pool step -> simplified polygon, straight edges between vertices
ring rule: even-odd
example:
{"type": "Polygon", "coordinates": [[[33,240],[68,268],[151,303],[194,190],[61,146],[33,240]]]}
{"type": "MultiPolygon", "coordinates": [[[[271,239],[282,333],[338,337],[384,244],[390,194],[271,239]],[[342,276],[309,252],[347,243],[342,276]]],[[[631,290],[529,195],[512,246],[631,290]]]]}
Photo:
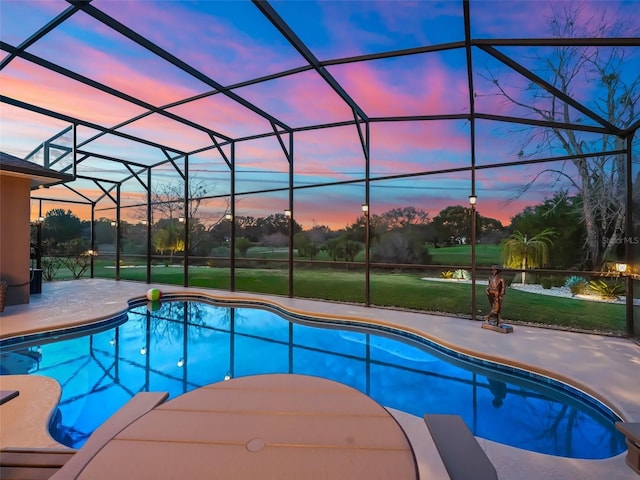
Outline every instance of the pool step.
{"type": "Polygon", "coordinates": [[[7,447],[0,450],[0,478],[3,480],[47,480],[63,466],[77,451],[69,448],[41,448],[19,447],[7,447]]]}

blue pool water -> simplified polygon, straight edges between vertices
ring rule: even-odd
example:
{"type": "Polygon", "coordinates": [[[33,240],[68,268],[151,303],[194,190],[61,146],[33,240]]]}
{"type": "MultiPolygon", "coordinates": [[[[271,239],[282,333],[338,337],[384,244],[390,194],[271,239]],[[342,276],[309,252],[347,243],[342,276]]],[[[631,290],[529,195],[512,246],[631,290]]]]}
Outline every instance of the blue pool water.
{"type": "Polygon", "coordinates": [[[128,320],[98,332],[67,339],[42,338],[36,343],[6,346],[1,349],[3,374],[20,373],[40,374],[56,378],[62,387],[62,397],[52,427],[53,438],[71,447],[80,447],[94,430],[136,393],[142,391],[168,391],[172,397],[225,378],[270,373],[292,373],[314,375],[342,382],[365,393],[383,405],[421,417],[428,413],[460,414],[476,436],[531,451],[573,458],[598,459],[611,457],[625,451],[624,438],[614,427],[617,417],[603,405],[567,386],[506,367],[483,362],[470,363],[459,354],[450,355],[442,348],[418,339],[370,329],[357,329],[352,323],[336,321],[335,325],[315,324],[307,318],[290,319],[263,308],[235,307],[196,301],[165,301],[154,311],[145,305],[133,306],[128,313],[128,320]]]}

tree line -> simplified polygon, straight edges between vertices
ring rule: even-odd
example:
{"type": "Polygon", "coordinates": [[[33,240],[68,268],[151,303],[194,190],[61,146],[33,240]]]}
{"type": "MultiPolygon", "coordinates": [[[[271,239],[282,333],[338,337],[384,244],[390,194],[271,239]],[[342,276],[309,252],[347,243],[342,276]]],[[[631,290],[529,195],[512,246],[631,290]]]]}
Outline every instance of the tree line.
{"type": "MultiPolygon", "coordinates": [[[[395,208],[380,214],[372,214],[368,217],[371,261],[380,263],[427,264],[431,261],[430,249],[471,244],[471,208],[453,204],[445,208],[432,218],[425,210],[409,206],[395,208]]],[[[497,219],[483,216],[476,210],[476,240],[478,244],[502,245],[515,234],[532,238],[544,231],[553,232],[547,264],[560,269],[589,268],[585,248],[586,230],[581,216],[582,207],[580,198],[570,196],[565,192],[559,192],[536,205],[528,206],[512,218],[510,225],[506,227],[497,219]]],[[[251,247],[260,246],[275,249],[288,247],[290,222],[293,230],[294,248],[298,256],[314,260],[323,250],[331,260],[352,262],[365,247],[367,219],[363,214],[343,228],[335,230],[323,225],[315,225],[305,230],[300,224],[280,212],[264,217],[239,216],[234,219],[236,253],[241,257],[248,257],[251,247]]],[[[152,253],[172,256],[184,250],[184,227],[189,225],[189,255],[196,257],[229,256],[231,241],[231,223],[227,221],[204,222],[196,209],[192,209],[193,216],[185,223],[174,217],[158,219],[152,226],[152,253]]],[[[44,255],[69,255],[85,251],[90,247],[91,231],[90,222],[80,220],[71,210],[53,209],[47,213],[41,229],[44,255]]],[[[120,225],[120,248],[122,254],[141,255],[146,253],[147,226],[139,222],[133,223],[122,221],[120,225]]],[[[93,224],[94,243],[103,254],[115,253],[116,229],[111,220],[102,217],[93,224]]]]}

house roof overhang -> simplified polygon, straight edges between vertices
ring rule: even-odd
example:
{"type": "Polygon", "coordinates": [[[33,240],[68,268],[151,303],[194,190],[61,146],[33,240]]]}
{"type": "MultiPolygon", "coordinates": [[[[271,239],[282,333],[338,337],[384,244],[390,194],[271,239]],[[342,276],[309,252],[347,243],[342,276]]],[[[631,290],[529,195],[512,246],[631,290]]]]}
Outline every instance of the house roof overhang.
{"type": "Polygon", "coordinates": [[[73,175],[59,172],[41,166],[31,162],[26,161],[12,155],[0,151],[0,175],[25,178],[29,178],[31,183],[32,190],[66,182],[74,180],[73,175]]]}

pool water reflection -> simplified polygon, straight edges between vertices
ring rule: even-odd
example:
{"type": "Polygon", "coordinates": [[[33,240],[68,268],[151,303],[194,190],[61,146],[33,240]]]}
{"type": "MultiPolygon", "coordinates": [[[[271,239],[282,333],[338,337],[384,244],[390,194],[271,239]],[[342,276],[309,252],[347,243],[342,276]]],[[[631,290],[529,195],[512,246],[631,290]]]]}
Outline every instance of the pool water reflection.
{"type": "Polygon", "coordinates": [[[566,457],[591,459],[608,458],[625,451],[624,438],[614,427],[617,417],[601,405],[591,403],[562,389],[491,369],[485,365],[473,365],[408,339],[374,331],[292,321],[266,309],[222,306],[196,301],[165,301],[155,311],[142,304],[131,308],[126,322],[114,328],[77,338],[53,341],[29,348],[17,346],[2,349],[3,373],[25,373],[10,370],[20,355],[30,358],[28,373],[46,375],[57,379],[62,386],[62,397],[51,434],[59,441],[78,449],[92,432],[138,391],[168,391],[171,397],[226,378],[268,373],[293,373],[319,376],[347,384],[367,394],[383,405],[421,417],[425,413],[460,414],[476,436],[527,450],[566,457]]]}

